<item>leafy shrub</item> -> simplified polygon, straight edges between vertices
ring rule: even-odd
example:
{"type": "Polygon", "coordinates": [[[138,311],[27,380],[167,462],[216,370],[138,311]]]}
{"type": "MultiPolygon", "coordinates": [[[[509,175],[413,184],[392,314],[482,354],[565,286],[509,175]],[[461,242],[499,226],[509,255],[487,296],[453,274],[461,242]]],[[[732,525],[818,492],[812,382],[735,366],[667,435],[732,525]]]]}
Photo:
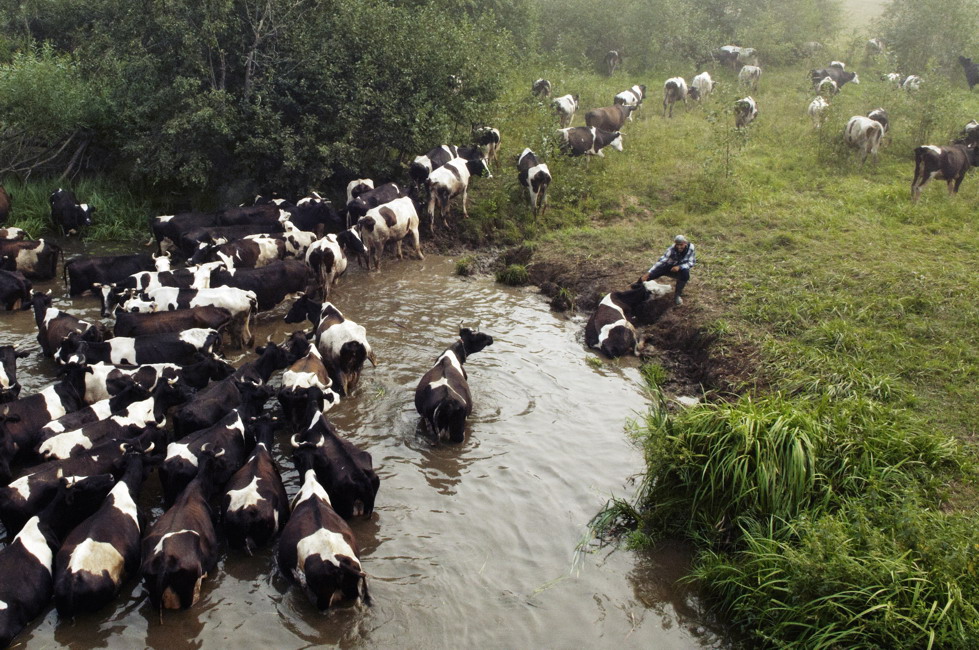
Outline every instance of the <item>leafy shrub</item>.
{"type": "Polygon", "coordinates": [[[496,273],[496,281],[510,286],[521,286],[529,283],[529,274],[525,266],[517,264],[512,264],[496,273]]]}

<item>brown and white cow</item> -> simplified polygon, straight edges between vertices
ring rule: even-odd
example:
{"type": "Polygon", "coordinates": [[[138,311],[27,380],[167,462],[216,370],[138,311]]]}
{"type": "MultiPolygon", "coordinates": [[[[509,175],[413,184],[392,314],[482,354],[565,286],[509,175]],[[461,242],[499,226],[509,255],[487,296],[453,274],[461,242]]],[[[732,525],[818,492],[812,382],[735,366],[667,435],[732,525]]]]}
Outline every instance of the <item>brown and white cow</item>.
{"type": "Polygon", "coordinates": [[[846,144],[861,151],[861,164],[865,163],[867,156],[872,155],[876,163],[879,146],[884,134],[884,126],[879,122],[863,116],[852,116],[844,129],[844,140],[846,144]]]}
{"type": "Polygon", "coordinates": [[[58,261],[62,256],[62,250],[60,246],[46,241],[42,238],[36,241],[20,241],[0,240],[0,268],[10,271],[19,271],[28,279],[39,281],[45,281],[55,279],[58,261]]]}

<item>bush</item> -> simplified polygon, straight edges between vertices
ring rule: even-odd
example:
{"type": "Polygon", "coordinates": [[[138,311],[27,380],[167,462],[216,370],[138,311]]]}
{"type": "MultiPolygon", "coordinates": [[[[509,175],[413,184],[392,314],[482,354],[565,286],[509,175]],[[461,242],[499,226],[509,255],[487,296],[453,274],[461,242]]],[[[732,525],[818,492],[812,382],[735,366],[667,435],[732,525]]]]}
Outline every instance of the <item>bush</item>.
{"type": "Polygon", "coordinates": [[[529,281],[529,274],[525,266],[517,264],[512,264],[501,270],[496,273],[496,281],[510,286],[521,286],[526,285],[529,281]]]}

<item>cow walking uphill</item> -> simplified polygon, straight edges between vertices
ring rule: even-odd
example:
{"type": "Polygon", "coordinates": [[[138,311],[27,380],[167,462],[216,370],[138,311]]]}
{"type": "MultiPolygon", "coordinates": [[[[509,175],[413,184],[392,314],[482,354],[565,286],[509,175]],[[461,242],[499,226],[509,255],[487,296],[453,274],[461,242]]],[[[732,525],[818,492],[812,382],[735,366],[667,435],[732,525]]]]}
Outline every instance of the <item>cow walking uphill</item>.
{"type": "Polygon", "coordinates": [[[585,341],[588,346],[599,349],[607,356],[613,358],[631,354],[637,356],[641,348],[638,334],[635,328],[633,310],[647,300],[656,295],[662,295],[668,290],[666,285],[651,281],[646,283],[638,283],[628,290],[622,291],[614,291],[604,297],[599,306],[589,319],[585,331],[585,341]]]}
{"type": "Polygon", "coordinates": [[[482,350],[494,342],[491,336],[460,326],[459,339],[440,356],[433,367],[421,378],[415,392],[415,407],[437,437],[455,442],[462,442],[465,435],[465,420],[472,411],[472,399],[467,380],[467,374],[463,366],[469,355],[482,350]]]}
{"type": "Polygon", "coordinates": [[[604,61],[607,72],[609,76],[612,76],[617,68],[622,64],[622,56],[620,52],[616,50],[609,50],[605,56],[604,61]]]}
{"type": "Polygon", "coordinates": [[[543,214],[547,204],[546,193],[552,178],[547,165],[539,160],[531,149],[526,148],[521,154],[517,161],[518,175],[518,180],[528,191],[531,207],[534,215],[543,214]]]}

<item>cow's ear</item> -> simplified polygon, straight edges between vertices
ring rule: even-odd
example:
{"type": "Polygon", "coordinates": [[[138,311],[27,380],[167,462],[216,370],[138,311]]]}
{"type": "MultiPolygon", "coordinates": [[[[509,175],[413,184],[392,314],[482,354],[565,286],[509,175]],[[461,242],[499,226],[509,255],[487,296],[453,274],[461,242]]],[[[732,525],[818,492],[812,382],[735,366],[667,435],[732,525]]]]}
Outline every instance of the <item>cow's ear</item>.
{"type": "Polygon", "coordinates": [[[18,358],[25,358],[29,356],[30,352],[26,350],[19,350],[15,351],[15,357],[18,358]]]}

